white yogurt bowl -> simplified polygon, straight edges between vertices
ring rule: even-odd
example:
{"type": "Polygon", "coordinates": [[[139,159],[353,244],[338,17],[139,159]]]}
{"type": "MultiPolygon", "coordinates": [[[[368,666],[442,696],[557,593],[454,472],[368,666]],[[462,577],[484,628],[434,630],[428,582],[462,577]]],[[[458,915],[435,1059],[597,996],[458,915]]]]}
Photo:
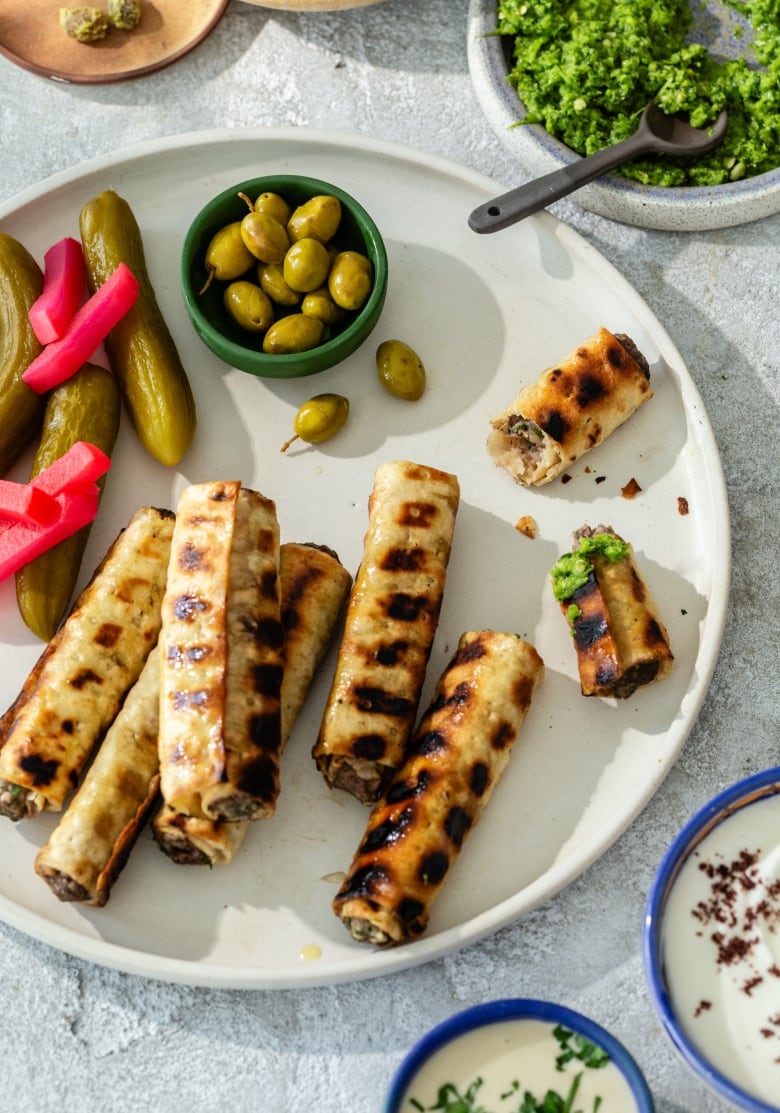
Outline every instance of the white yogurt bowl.
{"type": "Polygon", "coordinates": [[[386,1099],[383,1113],[411,1113],[444,1108],[439,1099],[444,1089],[451,1108],[498,1110],[518,1106],[527,1092],[540,1102],[549,1090],[574,1101],[565,1108],[592,1109],[596,1098],[600,1097],[599,1113],[654,1113],[653,1099],[639,1068],[623,1045],[598,1024],[576,1012],[553,1003],[531,999],[502,999],[471,1007],[442,1022],[419,1041],[398,1068],[386,1099]]]}
{"type": "Polygon", "coordinates": [[[751,776],[723,791],[693,816],[674,840],[663,859],[648,898],[643,937],[644,962],[652,1000],[667,1034],[684,1061],[713,1091],[747,1113],[778,1113],[780,1109],[780,766],[751,776]]]}

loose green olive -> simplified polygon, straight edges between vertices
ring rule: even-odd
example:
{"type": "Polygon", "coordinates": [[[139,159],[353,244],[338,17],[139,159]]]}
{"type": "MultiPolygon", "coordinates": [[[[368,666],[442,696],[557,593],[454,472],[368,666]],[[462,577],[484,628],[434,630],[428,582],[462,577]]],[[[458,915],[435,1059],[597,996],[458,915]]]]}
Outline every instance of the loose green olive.
{"type": "Polygon", "coordinates": [[[323,322],[323,324],[332,326],[338,324],[344,319],[345,311],[334,302],[326,286],[322,286],[305,295],[301,304],[301,310],[303,314],[317,318],[323,322]]]}
{"type": "Polygon", "coordinates": [[[286,441],[280,450],[284,452],[295,440],[299,439],[311,444],[317,444],[331,438],[344,426],[349,414],[349,402],[346,397],[331,393],[323,393],[313,397],[303,404],[296,413],[293,423],[294,435],[286,441]]]}
{"type": "Polygon", "coordinates": [[[276,193],[267,191],[260,194],[254,203],[253,207],[255,211],[267,213],[277,219],[285,228],[291,216],[291,207],[283,197],[276,193]]]}
{"type": "Polygon", "coordinates": [[[269,354],[279,355],[303,352],[318,346],[322,341],[323,323],[315,318],[306,316],[300,313],[293,313],[279,319],[267,331],[263,340],[263,351],[269,354]]]}
{"type": "Polygon", "coordinates": [[[250,267],[254,261],[254,257],[244,243],[241,234],[241,221],[235,221],[221,228],[211,238],[205,256],[205,263],[208,274],[207,282],[200,292],[203,293],[214,278],[220,281],[230,281],[243,275],[250,267]]]}
{"type": "Polygon", "coordinates": [[[391,339],[381,343],[376,352],[376,366],[379,379],[383,386],[393,395],[404,400],[416,401],[422,396],[426,385],[426,374],[424,366],[420,358],[410,346],[401,340],[391,339]]]}
{"type": "Polygon", "coordinates": [[[224,290],[223,301],[227,312],[240,327],[251,332],[264,332],[273,324],[274,318],[273,306],[269,297],[257,284],[246,280],[238,280],[229,284],[224,290]]]}
{"type": "Polygon", "coordinates": [[[330,258],[324,245],[316,239],[306,237],[292,244],[284,257],[283,266],[284,279],[291,289],[304,293],[316,289],[326,281],[330,268],[330,258]]]}
{"type": "Polygon", "coordinates": [[[274,217],[268,213],[252,211],[241,220],[241,238],[252,255],[263,262],[269,263],[282,261],[289,247],[289,239],[284,226],[274,217]]]}
{"type": "Polygon", "coordinates": [[[278,305],[289,307],[297,305],[301,301],[301,296],[298,292],[291,289],[284,278],[282,263],[271,263],[265,264],[259,263],[257,267],[258,279],[261,287],[274,303],[278,305]]]}
{"type": "Polygon", "coordinates": [[[341,204],[338,198],[328,195],[316,195],[297,207],[287,223],[288,234],[292,243],[304,238],[314,238],[324,244],[333,238],[339,226],[342,213],[341,204]]]}
{"type": "Polygon", "coordinates": [[[353,251],[342,251],[333,260],[328,279],[328,288],[335,303],[347,310],[356,310],[361,308],[367,300],[371,291],[373,280],[371,261],[363,254],[353,251]]]}

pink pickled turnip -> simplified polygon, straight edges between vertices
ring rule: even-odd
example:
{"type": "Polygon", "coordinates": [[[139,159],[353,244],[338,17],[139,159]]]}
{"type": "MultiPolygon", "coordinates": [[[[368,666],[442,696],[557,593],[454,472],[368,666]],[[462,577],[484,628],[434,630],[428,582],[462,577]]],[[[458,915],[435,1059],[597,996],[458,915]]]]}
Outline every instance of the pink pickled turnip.
{"type": "Polygon", "coordinates": [[[61,456],[47,467],[41,470],[31,481],[31,485],[39,488],[47,494],[53,496],[85,487],[99,478],[111,468],[111,458],[98,447],[86,441],[77,441],[61,456]]]}
{"type": "Polygon", "coordinates": [[[35,525],[19,522],[15,522],[0,530],[0,580],[6,579],[35,558],[93,521],[98,510],[99,492],[96,482],[73,491],[64,491],[55,498],[59,506],[59,516],[49,525],[35,525]]]}
{"type": "Polygon", "coordinates": [[[47,345],[22,375],[22,379],[36,392],[43,393],[55,387],[77,372],[90,358],[110,331],[136,302],[140,288],[139,283],[127,265],[120,262],[114,272],[76,312],[65,332],[60,338],[47,345]]]}
{"type": "Polygon", "coordinates": [[[97,513],[99,501],[99,489],[96,481],[111,467],[111,458],[98,447],[86,441],[78,441],[48,467],[41,470],[28,485],[0,481],[0,581],[6,578],[43,553],[93,521],[97,513]],[[8,488],[30,488],[37,493],[31,496],[31,502],[39,507],[47,505],[54,511],[47,523],[15,520],[3,513],[3,492],[9,504],[23,499],[19,492],[8,488]]]}
{"type": "Polygon", "coordinates": [[[86,287],[86,272],[82,244],[72,237],[66,237],[52,246],[44,255],[44,275],[42,291],[29,310],[29,320],[35,334],[40,343],[46,345],[60,338],[65,332],[82,301],[86,287]]]}
{"type": "Polygon", "coordinates": [[[22,483],[0,479],[0,521],[17,521],[35,525],[45,525],[51,523],[59,516],[61,508],[52,494],[30,483],[22,483]]]}

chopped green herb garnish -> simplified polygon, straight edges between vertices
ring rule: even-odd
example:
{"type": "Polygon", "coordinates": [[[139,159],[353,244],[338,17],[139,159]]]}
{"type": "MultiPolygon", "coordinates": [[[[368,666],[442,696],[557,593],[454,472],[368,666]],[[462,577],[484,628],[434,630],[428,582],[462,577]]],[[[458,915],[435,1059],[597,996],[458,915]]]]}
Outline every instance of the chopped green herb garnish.
{"type": "Polygon", "coordinates": [[[572,597],[575,591],[586,583],[593,571],[593,565],[588,554],[599,553],[614,564],[628,555],[628,544],[610,532],[602,532],[593,536],[580,538],[576,551],[563,554],[552,569],[553,594],[558,601],[563,601],[572,597]]]}
{"type": "Polygon", "coordinates": [[[528,435],[532,435],[540,440],[543,438],[542,430],[533,422],[526,419],[517,414],[509,419],[507,426],[507,432],[511,435],[517,436],[521,433],[528,435]]]}
{"type": "Polygon", "coordinates": [[[477,1105],[475,1100],[477,1092],[483,1084],[483,1079],[478,1076],[471,1084],[462,1096],[457,1087],[451,1083],[447,1083],[439,1089],[437,1100],[435,1104],[427,1108],[431,1111],[441,1111],[441,1113],[488,1113],[482,1105],[477,1105]]]}
{"type": "Polygon", "coordinates": [[[571,1032],[562,1025],[557,1025],[552,1032],[561,1047],[561,1052],[556,1059],[556,1069],[562,1071],[566,1063],[576,1058],[589,1068],[599,1069],[605,1066],[610,1060],[608,1053],[602,1048],[580,1034],[571,1032]]]}

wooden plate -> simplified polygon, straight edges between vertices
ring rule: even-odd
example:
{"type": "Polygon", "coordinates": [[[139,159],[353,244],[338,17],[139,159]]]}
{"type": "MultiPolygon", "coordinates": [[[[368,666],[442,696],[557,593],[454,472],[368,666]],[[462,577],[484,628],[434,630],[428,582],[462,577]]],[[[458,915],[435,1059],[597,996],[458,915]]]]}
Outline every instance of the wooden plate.
{"type": "MultiPolygon", "coordinates": [[[[229,0],[142,0],[142,20],[132,32],[112,28],[103,40],[90,44],[81,43],[67,36],[59,24],[59,3],[55,0],[3,0],[0,22],[0,53],[16,64],[34,73],[66,83],[97,84],[117,82],[146,75],[166,67],[193,49],[213,30],[227,7],[229,0]]],[[[94,0],[93,7],[104,7],[102,0],[94,0]]]]}
{"type": "Polygon", "coordinates": [[[243,0],[243,2],[257,6],[271,9],[297,11],[316,11],[327,12],[348,10],[376,5],[384,0],[243,0]]]}

